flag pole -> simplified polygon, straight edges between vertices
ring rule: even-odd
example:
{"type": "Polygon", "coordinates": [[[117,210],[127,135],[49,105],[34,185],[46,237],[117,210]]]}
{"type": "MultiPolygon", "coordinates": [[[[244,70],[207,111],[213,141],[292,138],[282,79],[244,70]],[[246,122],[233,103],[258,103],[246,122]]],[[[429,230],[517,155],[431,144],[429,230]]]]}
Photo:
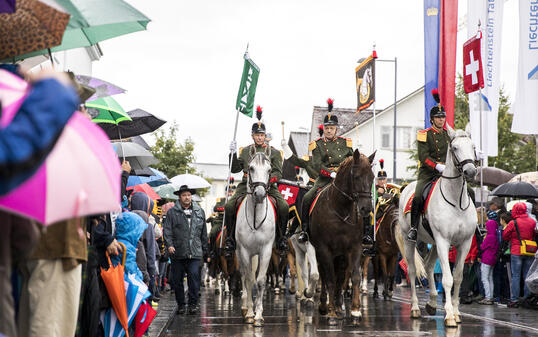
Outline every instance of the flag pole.
{"type": "MultiPolygon", "coordinates": [[[[376,222],[376,218],[377,190],[375,182],[376,182],[376,178],[374,175],[374,180],[373,184],[374,190],[373,197],[373,220],[372,218],[373,233],[374,247],[375,245],[376,233],[375,228],[376,222]]],[[[373,147],[372,151],[374,152],[376,149],[376,99],[374,95],[373,110],[373,128],[372,132],[373,136],[373,147]]],[[[374,93],[376,93],[376,81],[375,77],[376,75],[376,71],[374,71],[373,75],[374,89],[374,93]]],[[[376,45],[374,41],[373,48],[373,56],[376,52],[375,49],[376,45]]],[[[375,69],[376,57],[373,58],[374,69],[375,69]]]]}
{"type": "MultiPolygon", "coordinates": [[[[482,104],[482,90],[479,84],[479,107],[480,129],[480,149],[481,153],[480,164],[480,187],[481,219],[481,225],[484,225],[484,212],[482,208],[483,198],[483,171],[484,161],[483,157],[485,154],[483,147],[483,135],[482,104]]],[[[478,22],[478,34],[482,35],[480,28],[481,24],[480,19],[478,22]]]]}

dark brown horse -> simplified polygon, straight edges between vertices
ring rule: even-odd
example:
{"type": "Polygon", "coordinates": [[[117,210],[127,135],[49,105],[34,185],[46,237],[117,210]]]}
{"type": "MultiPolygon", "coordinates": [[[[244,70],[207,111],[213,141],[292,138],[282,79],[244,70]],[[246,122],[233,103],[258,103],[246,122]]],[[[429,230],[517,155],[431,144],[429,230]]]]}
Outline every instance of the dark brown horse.
{"type": "MultiPolygon", "coordinates": [[[[222,280],[224,284],[224,295],[229,295],[230,291],[236,297],[240,296],[242,287],[241,280],[241,276],[239,270],[239,265],[238,261],[237,256],[234,252],[230,258],[227,258],[224,253],[221,252],[217,258],[217,262],[218,266],[216,268],[222,272],[222,280]]],[[[227,231],[226,233],[226,226],[222,231],[222,235],[217,238],[215,246],[220,247],[222,240],[223,244],[226,240],[227,231]]]]}
{"type": "Polygon", "coordinates": [[[377,282],[381,277],[383,285],[383,298],[386,300],[392,298],[394,278],[394,274],[396,266],[399,249],[396,236],[400,234],[398,223],[398,202],[399,194],[387,194],[378,201],[379,205],[378,211],[382,214],[378,220],[379,226],[376,233],[376,255],[373,261],[375,283],[373,296],[378,298],[378,291],[377,282]]]}
{"type": "Polygon", "coordinates": [[[367,157],[355,150],[353,156],[346,159],[340,165],[336,178],[321,191],[311,212],[311,242],[315,248],[322,284],[322,293],[320,297],[320,313],[327,311],[329,325],[337,324],[336,304],[341,304],[341,291],[347,265],[351,267],[351,276],[353,288],[351,314],[356,324],[361,317],[360,306],[360,294],[359,289],[361,278],[361,264],[363,229],[363,217],[370,213],[372,201],[371,192],[374,176],[371,166],[375,153],[367,157]],[[324,290],[328,292],[329,303],[327,308],[325,303],[327,296],[323,294],[324,290]]]}

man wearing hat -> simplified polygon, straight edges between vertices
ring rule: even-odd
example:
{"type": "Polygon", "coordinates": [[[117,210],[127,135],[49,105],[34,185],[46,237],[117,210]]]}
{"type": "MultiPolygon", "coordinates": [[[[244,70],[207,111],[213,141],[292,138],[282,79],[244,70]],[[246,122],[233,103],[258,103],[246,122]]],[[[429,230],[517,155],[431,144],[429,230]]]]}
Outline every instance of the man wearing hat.
{"type": "Polygon", "coordinates": [[[174,192],[179,198],[174,207],[167,211],[167,215],[164,221],[164,234],[165,244],[170,255],[172,263],[171,268],[174,281],[174,288],[178,309],[177,314],[183,314],[185,311],[185,304],[183,280],[184,274],[187,274],[188,287],[188,310],[189,314],[196,314],[198,311],[197,303],[198,305],[200,282],[200,269],[203,257],[208,255],[208,247],[207,232],[205,222],[205,214],[198,204],[192,202],[192,195],[197,191],[189,189],[187,185],[182,185],[178,191],[174,192]]]}
{"type": "Polygon", "coordinates": [[[437,89],[432,90],[433,97],[438,104],[431,108],[430,113],[430,117],[431,127],[417,132],[417,143],[419,162],[419,173],[411,210],[411,227],[406,238],[410,241],[416,242],[417,236],[417,230],[423,206],[423,201],[422,194],[425,187],[429,182],[441,176],[445,168],[445,161],[450,141],[445,124],[446,116],[444,107],[440,104],[440,100],[437,89]]]}
{"type": "Polygon", "coordinates": [[[276,228],[277,248],[282,251],[288,250],[287,241],[284,235],[287,227],[288,217],[288,205],[277,188],[277,182],[282,176],[282,156],[281,152],[266,144],[266,127],[261,121],[262,110],[258,105],[256,113],[258,121],[252,125],[252,130],[251,134],[254,143],[244,148],[240,148],[238,155],[236,152],[236,144],[234,140],[230,146],[230,150],[232,154],[232,173],[237,173],[243,171],[243,176],[242,181],[238,184],[234,195],[228,201],[225,207],[225,223],[228,235],[226,239],[226,243],[225,250],[229,253],[235,250],[235,213],[236,203],[238,198],[246,195],[247,191],[247,181],[249,164],[251,160],[251,148],[256,152],[265,152],[268,146],[271,149],[270,154],[271,169],[268,194],[276,200],[278,212],[278,222],[276,228]]]}
{"type": "MultiPolygon", "coordinates": [[[[327,101],[328,105],[328,114],[324,117],[323,128],[323,136],[314,141],[309,144],[309,149],[312,153],[312,165],[319,175],[316,180],[313,187],[306,193],[303,199],[301,220],[302,220],[303,231],[298,235],[298,241],[302,243],[308,241],[310,208],[317,191],[333,181],[336,176],[336,171],[342,161],[348,157],[353,155],[352,142],[350,138],[337,137],[338,121],[337,116],[331,113],[333,106],[333,100],[329,98],[327,101]]],[[[366,222],[365,228],[370,227],[366,222]]],[[[373,242],[370,237],[369,244],[373,242]]]]}
{"type": "Polygon", "coordinates": [[[209,235],[210,251],[210,257],[213,258],[217,257],[216,250],[216,240],[218,235],[221,230],[223,221],[225,202],[225,198],[217,198],[217,201],[213,209],[213,214],[205,221],[211,224],[211,227],[209,235]]]}

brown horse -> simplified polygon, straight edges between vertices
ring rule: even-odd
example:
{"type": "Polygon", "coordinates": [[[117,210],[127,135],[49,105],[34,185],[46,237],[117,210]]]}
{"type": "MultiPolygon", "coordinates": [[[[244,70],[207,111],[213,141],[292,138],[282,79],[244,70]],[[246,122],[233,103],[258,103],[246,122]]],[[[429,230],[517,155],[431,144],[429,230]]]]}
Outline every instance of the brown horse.
{"type": "Polygon", "coordinates": [[[320,297],[320,312],[328,311],[328,325],[337,325],[337,318],[336,305],[341,303],[341,291],[345,276],[345,270],[347,266],[351,266],[351,276],[353,287],[351,314],[356,324],[361,317],[359,288],[361,279],[360,271],[361,267],[363,228],[363,217],[370,213],[372,201],[371,193],[374,176],[371,166],[376,153],[367,157],[355,150],[353,156],[346,159],[340,165],[336,178],[319,193],[311,212],[311,242],[315,248],[322,282],[322,293],[320,297]],[[328,291],[329,303],[327,308],[325,303],[327,296],[323,291],[328,291]]]}
{"type": "Polygon", "coordinates": [[[374,298],[378,297],[378,291],[377,282],[381,277],[383,285],[383,296],[384,300],[392,298],[393,291],[394,275],[399,249],[396,236],[400,234],[398,224],[398,211],[398,195],[390,194],[386,194],[384,198],[379,198],[379,207],[378,212],[381,212],[381,217],[376,221],[379,223],[376,235],[376,255],[373,261],[374,275],[375,284],[374,285],[374,298]]]}
{"type": "MultiPolygon", "coordinates": [[[[242,284],[241,283],[241,276],[239,270],[239,265],[236,253],[234,252],[231,258],[227,258],[221,251],[216,259],[218,266],[215,268],[222,271],[222,280],[224,287],[223,295],[229,295],[230,291],[232,292],[233,296],[237,297],[241,295],[242,284]]],[[[217,238],[215,246],[220,247],[222,240],[223,244],[226,240],[227,232],[225,226],[222,231],[222,235],[217,238]]]]}

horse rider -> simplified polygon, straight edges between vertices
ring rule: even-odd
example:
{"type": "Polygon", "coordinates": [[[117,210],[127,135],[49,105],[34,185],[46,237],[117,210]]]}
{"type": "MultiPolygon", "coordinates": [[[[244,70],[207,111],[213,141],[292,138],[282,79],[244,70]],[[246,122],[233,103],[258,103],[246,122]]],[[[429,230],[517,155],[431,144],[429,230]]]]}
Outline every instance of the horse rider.
{"type": "MultiPolygon", "coordinates": [[[[282,251],[288,250],[287,241],[284,236],[287,227],[288,217],[288,205],[277,188],[277,182],[282,176],[282,153],[274,148],[266,144],[266,127],[260,120],[252,125],[252,129],[251,133],[254,143],[243,148],[239,148],[238,156],[236,152],[236,144],[233,140],[230,146],[232,154],[232,172],[237,173],[243,171],[243,176],[242,180],[237,186],[235,194],[230,198],[225,206],[225,223],[228,229],[227,233],[231,234],[227,236],[225,250],[229,253],[235,250],[236,245],[235,240],[235,215],[237,199],[246,195],[247,191],[247,181],[249,165],[251,158],[251,148],[258,152],[265,152],[268,146],[271,150],[270,155],[271,169],[268,194],[276,200],[278,214],[276,228],[277,248],[282,251]]],[[[261,120],[261,108],[258,107],[257,115],[259,113],[258,119],[261,120]]]]}
{"type": "MultiPolygon", "coordinates": [[[[314,141],[309,144],[309,151],[312,151],[312,163],[314,167],[319,175],[316,180],[313,187],[306,193],[303,199],[302,210],[302,231],[297,238],[299,242],[304,243],[308,241],[309,223],[309,215],[311,206],[318,190],[331,183],[336,176],[339,165],[348,157],[353,156],[352,139],[337,136],[338,122],[337,115],[331,114],[333,106],[333,100],[328,98],[328,114],[324,117],[323,128],[323,136],[314,141]]],[[[366,234],[363,238],[363,243],[372,245],[373,241],[370,234],[366,234]]],[[[363,221],[365,229],[365,233],[370,233],[371,227],[369,222],[363,221]]]]}
{"type": "Polygon", "coordinates": [[[216,244],[217,236],[221,230],[223,222],[225,202],[225,198],[217,198],[217,201],[213,209],[213,214],[205,221],[211,224],[210,234],[209,235],[209,240],[210,256],[213,260],[217,256],[216,251],[217,253],[216,244]]]}
{"type": "Polygon", "coordinates": [[[380,158],[379,162],[380,166],[380,170],[378,172],[376,182],[376,188],[378,197],[381,196],[387,192],[387,174],[385,170],[384,169],[384,160],[380,158]]]}
{"type": "Polygon", "coordinates": [[[437,104],[430,109],[430,119],[431,127],[417,132],[417,143],[419,163],[419,170],[418,177],[411,209],[411,227],[407,235],[408,240],[416,243],[417,235],[417,230],[423,206],[423,198],[422,196],[424,189],[429,182],[441,176],[445,168],[445,161],[450,141],[445,124],[446,120],[446,116],[445,109],[440,103],[438,92],[435,88],[432,93],[437,104]]]}

